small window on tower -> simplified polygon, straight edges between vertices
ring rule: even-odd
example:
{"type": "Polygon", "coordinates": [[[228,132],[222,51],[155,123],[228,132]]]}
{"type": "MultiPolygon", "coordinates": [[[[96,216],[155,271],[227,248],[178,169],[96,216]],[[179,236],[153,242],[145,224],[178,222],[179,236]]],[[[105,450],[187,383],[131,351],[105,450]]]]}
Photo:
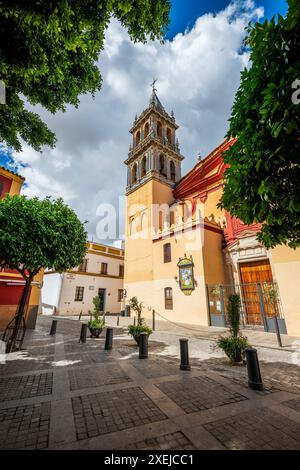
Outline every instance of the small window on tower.
{"type": "Polygon", "coordinates": [[[175,165],[173,161],[171,159],[170,166],[170,176],[172,181],[175,182],[176,174],[175,165]]]}
{"type": "Polygon", "coordinates": [[[166,287],[164,291],[165,297],[165,309],[172,310],[173,308],[173,297],[172,288],[170,287],[166,287]]]}
{"type": "Polygon", "coordinates": [[[166,263],[171,262],[171,244],[169,243],[165,243],[163,247],[164,251],[164,263],[166,263]]]}

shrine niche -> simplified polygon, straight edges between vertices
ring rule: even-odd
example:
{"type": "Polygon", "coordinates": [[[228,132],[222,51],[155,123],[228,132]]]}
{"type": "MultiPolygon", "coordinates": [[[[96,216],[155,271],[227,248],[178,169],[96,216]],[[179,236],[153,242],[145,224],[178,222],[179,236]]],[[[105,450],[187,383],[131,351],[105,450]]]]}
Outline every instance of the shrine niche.
{"type": "Polygon", "coordinates": [[[179,269],[179,280],[178,280],[181,291],[186,295],[191,295],[191,294],[195,288],[194,269],[194,265],[192,257],[192,255],[189,259],[185,254],[183,259],[180,258],[178,263],[177,264],[177,265],[179,269]]]}

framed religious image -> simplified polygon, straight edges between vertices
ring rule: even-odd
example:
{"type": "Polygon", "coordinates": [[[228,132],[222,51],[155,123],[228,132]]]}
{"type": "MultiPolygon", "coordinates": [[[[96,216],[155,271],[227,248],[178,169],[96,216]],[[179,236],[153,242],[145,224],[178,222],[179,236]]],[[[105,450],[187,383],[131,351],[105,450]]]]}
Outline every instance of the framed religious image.
{"type": "Polygon", "coordinates": [[[179,261],[177,265],[179,269],[179,284],[180,288],[185,295],[190,295],[195,288],[194,273],[194,265],[192,257],[192,255],[189,259],[185,254],[183,259],[179,259],[179,261]]]}

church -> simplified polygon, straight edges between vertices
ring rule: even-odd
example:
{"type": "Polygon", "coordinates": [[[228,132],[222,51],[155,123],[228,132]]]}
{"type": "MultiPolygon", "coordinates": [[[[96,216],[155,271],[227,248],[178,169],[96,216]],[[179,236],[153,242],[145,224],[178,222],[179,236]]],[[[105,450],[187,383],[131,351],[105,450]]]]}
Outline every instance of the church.
{"type": "Polygon", "coordinates": [[[173,112],[167,112],[158,97],[153,83],[149,106],[135,119],[130,132],[132,136],[128,157],[125,161],[127,168],[125,262],[124,284],[127,300],[134,296],[143,302],[143,317],[150,318],[154,309],[158,319],[194,325],[225,326],[228,297],[231,293],[239,293],[241,300],[243,325],[275,332],[275,321],[283,334],[300,335],[300,302],[298,291],[300,276],[300,249],[294,250],[281,246],[268,250],[258,242],[256,235],[261,228],[260,224],[249,226],[216,206],[222,194],[223,176],[226,168],[221,155],[235,143],[235,139],[226,140],[198,163],[185,175],[181,176],[181,164],[183,159],[176,133],[178,127],[173,112]]]}

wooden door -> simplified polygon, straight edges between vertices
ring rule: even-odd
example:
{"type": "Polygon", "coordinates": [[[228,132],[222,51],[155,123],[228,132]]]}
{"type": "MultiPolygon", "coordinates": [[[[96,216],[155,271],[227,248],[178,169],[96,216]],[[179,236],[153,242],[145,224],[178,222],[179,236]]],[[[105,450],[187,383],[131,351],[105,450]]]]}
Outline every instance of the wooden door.
{"type": "MultiPolygon", "coordinates": [[[[257,283],[269,283],[273,282],[271,267],[268,260],[262,260],[253,262],[241,263],[240,266],[240,275],[242,286],[243,300],[245,307],[245,311],[248,324],[256,324],[260,325],[263,324],[260,306],[260,302],[257,283]]],[[[266,316],[270,316],[274,315],[271,305],[265,303],[266,316]]]]}

